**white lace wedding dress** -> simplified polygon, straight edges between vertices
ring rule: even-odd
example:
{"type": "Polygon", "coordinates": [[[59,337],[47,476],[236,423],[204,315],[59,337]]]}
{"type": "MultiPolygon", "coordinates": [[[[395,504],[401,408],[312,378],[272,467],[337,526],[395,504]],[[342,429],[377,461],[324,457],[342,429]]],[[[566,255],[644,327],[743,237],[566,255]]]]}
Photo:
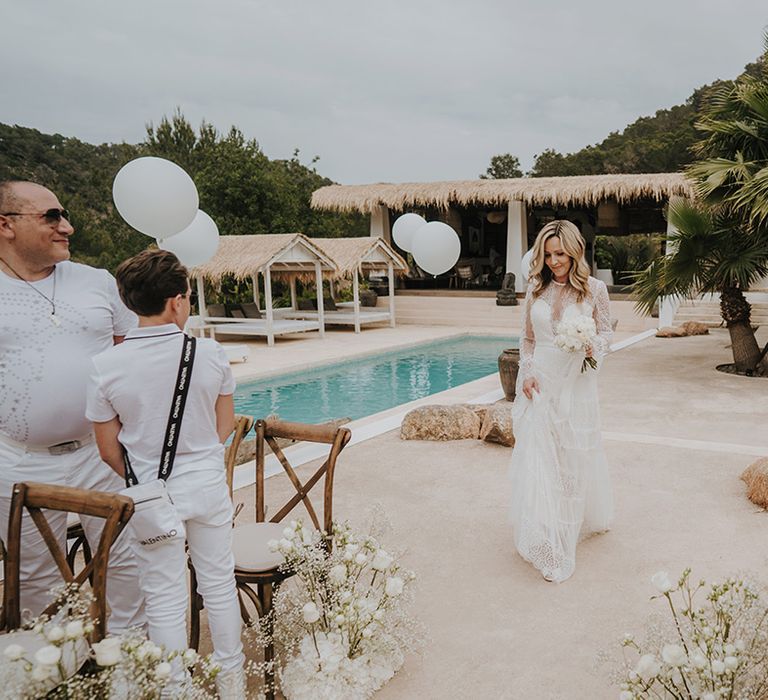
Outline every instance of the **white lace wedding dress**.
{"type": "Polygon", "coordinates": [[[612,517],[613,503],[608,471],[601,442],[596,370],[589,368],[582,372],[583,354],[562,351],[554,346],[555,325],[562,319],[581,314],[594,317],[599,336],[593,350],[599,368],[612,334],[607,290],[603,282],[589,277],[590,295],[580,302],[573,287],[551,281],[535,300],[529,290],[525,304],[524,328],[520,340],[520,368],[512,416],[516,440],[511,461],[512,501],[511,512],[515,545],[520,555],[540,571],[545,578],[560,582],[570,577],[575,570],[575,552],[578,541],[591,534],[607,530],[612,517]],[[540,391],[529,401],[522,392],[522,382],[532,376],[538,380],[540,391]]]}

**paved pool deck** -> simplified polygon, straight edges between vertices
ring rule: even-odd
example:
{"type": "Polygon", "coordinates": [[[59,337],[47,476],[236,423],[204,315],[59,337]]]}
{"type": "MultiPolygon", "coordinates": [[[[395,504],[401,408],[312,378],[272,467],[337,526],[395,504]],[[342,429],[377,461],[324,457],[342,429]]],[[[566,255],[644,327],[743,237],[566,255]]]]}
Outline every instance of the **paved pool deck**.
{"type": "MultiPolygon", "coordinates": [[[[426,624],[430,637],[421,654],[410,656],[402,670],[376,696],[382,700],[420,698],[501,698],[535,700],[610,699],[619,694],[610,684],[608,667],[595,667],[598,653],[618,649],[617,641],[625,631],[641,632],[649,614],[661,608],[651,601],[650,577],[660,569],[676,576],[686,567],[711,582],[746,570],[768,582],[768,557],[764,546],[768,514],[747,501],[739,474],[756,457],[768,454],[768,381],[717,373],[714,365],[730,361],[727,331],[715,330],[710,335],[675,339],[649,338],[610,355],[600,376],[600,392],[605,448],[612,469],[617,515],[611,531],[580,544],[575,575],[564,584],[549,583],[515,554],[507,519],[507,469],[512,449],[474,440],[447,442],[405,442],[394,429],[348,447],[338,459],[334,506],[336,516],[363,525],[374,505],[382,505],[393,526],[386,547],[403,552],[403,562],[419,574],[415,613],[426,624]]],[[[331,332],[323,342],[345,352],[384,348],[389,344],[442,337],[449,329],[406,327],[391,329],[366,329],[361,335],[331,332]]],[[[491,376],[440,400],[464,400],[499,388],[491,376]]],[[[267,503],[278,503],[290,487],[281,475],[267,480],[267,503]]],[[[267,363],[265,348],[287,363],[285,341],[279,340],[275,348],[258,347],[249,362],[267,363]]],[[[253,488],[238,489],[234,498],[247,504],[240,518],[252,517],[253,488]]],[[[318,357],[304,339],[291,354],[295,363],[318,357]]],[[[759,330],[760,343],[768,342],[768,330],[759,330]]],[[[352,433],[364,431],[365,424],[355,422],[352,433]]]]}

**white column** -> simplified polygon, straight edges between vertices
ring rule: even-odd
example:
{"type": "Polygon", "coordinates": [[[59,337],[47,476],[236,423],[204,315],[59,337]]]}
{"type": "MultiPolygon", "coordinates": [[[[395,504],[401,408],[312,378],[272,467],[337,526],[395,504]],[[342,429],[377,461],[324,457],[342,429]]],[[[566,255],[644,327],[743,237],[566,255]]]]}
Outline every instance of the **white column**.
{"type": "Polygon", "coordinates": [[[395,328],[395,295],[394,272],[393,264],[390,260],[388,264],[388,277],[389,299],[390,326],[395,328]]]}
{"type": "Polygon", "coordinates": [[[202,322],[207,316],[207,311],[205,302],[204,291],[204,281],[202,275],[198,275],[196,278],[196,284],[198,300],[198,314],[202,322]]]}
{"type": "Polygon", "coordinates": [[[323,288],[322,270],[320,262],[316,260],[315,264],[317,303],[319,330],[320,338],[324,337],[324,326],[325,318],[324,311],[323,288]]]}
{"type": "Polygon", "coordinates": [[[296,311],[297,307],[297,303],[296,298],[297,298],[296,283],[296,276],[291,274],[290,281],[290,288],[291,308],[296,311]]]}
{"type": "Polygon", "coordinates": [[[360,312],[359,287],[358,270],[355,270],[353,281],[353,292],[354,314],[354,327],[355,333],[360,333],[360,312]]]}
{"type": "Polygon", "coordinates": [[[515,274],[515,292],[521,292],[525,291],[525,284],[521,274],[521,260],[527,249],[527,208],[524,202],[516,200],[511,200],[508,205],[507,249],[506,254],[506,272],[511,272],[515,274]]]}
{"type": "MultiPolygon", "coordinates": [[[[658,328],[671,326],[681,301],[679,297],[668,297],[664,296],[659,298],[659,309],[658,328]]],[[[667,225],[667,237],[676,233],[677,231],[668,218],[667,225]]],[[[668,255],[674,252],[676,244],[667,243],[667,247],[666,254],[668,255]]],[[[671,196],[669,202],[670,205],[682,198],[678,196],[671,196]]]]}
{"type": "Polygon", "coordinates": [[[267,325],[267,337],[268,345],[270,346],[274,345],[274,338],[273,327],[274,315],[272,305],[271,272],[270,267],[268,264],[264,269],[265,302],[265,306],[267,325]]]}
{"type": "Polygon", "coordinates": [[[389,243],[391,243],[391,231],[389,219],[389,213],[386,206],[380,205],[371,211],[370,230],[370,236],[382,238],[389,243]]]}

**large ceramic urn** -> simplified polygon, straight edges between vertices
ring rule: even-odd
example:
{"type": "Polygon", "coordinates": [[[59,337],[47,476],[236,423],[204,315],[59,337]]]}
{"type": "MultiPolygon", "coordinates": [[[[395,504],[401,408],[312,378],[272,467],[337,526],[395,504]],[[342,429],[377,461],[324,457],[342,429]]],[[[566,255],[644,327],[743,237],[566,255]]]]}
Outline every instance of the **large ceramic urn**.
{"type": "Polygon", "coordinates": [[[506,400],[513,401],[516,394],[516,383],[519,370],[519,350],[515,348],[512,348],[503,350],[498,359],[499,374],[506,400]]]}

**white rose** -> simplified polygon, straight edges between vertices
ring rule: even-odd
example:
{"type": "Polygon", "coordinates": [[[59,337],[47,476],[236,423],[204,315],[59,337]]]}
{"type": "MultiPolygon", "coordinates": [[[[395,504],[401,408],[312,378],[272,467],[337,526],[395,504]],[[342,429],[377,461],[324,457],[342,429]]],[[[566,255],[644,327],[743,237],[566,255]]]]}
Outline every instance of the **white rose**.
{"type": "Polygon", "coordinates": [[[55,673],[55,668],[48,665],[35,665],[32,670],[32,679],[38,682],[47,680],[52,677],[53,673],[55,673]]]}
{"type": "Polygon", "coordinates": [[[153,642],[148,640],[141,645],[145,647],[146,653],[149,658],[153,660],[159,660],[162,656],[162,648],[153,642]]]}
{"type": "Polygon", "coordinates": [[[364,553],[360,552],[355,557],[355,561],[358,565],[362,566],[366,563],[367,559],[366,555],[364,553]]]}
{"type": "Polygon", "coordinates": [[[729,643],[727,644],[726,644],[724,648],[725,654],[730,656],[735,655],[736,651],[736,648],[734,644],[729,643]]]}
{"type": "Polygon", "coordinates": [[[319,620],[320,616],[319,611],[317,607],[314,602],[309,602],[304,605],[302,609],[303,618],[305,622],[309,624],[313,624],[319,620]]]}
{"type": "Polygon", "coordinates": [[[387,596],[393,597],[397,597],[402,593],[403,589],[403,580],[398,577],[391,577],[387,579],[385,586],[385,592],[387,596]]]}
{"type": "Polygon", "coordinates": [[[18,644],[10,644],[4,649],[3,654],[6,659],[13,661],[18,660],[22,658],[26,652],[25,648],[18,644]]]}
{"type": "Polygon", "coordinates": [[[282,532],[282,533],[285,538],[290,540],[293,536],[294,535],[294,531],[291,527],[286,527],[282,532]]]}
{"type": "Polygon", "coordinates": [[[92,648],[95,654],[96,663],[100,666],[107,667],[116,665],[121,659],[122,654],[121,645],[121,639],[118,637],[110,637],[92,645],[92,648]]]}
{"type": "Polygon", "coordinates": [[[65,632],[67,639],[78,639],[84,636],[84,626],[82,620],[73,620],[66,625],[65,632]]]}
{"type": "Polygon", "coordinates": [[[340,626],[343,625],[346,620],[345,616],[343,614],[340,614],[336,615],[335,620],[336,624],[340,626]]]}
{"type": "Polygon", "coordinates": [[[384,571],[388,569],[394,560],[385,550],[379,548],[374,557],[371,565],[374,570],[380,571],[384,571]]]}
{"type": "Polygon", "coordinates": [[[671,666],[678,667],[682,666],[686,663],[687,659],[684,649],[680,646],[675,644],[666,644],[662,649],[662,660],[671,666]]]}
{"type": "Polygon", "coordinates": [[[651,577],[651,582],[658,591],[662,593],[667,593],[671,591],[675,588],[666,571],[659,571],[651,577]]]}
{"type": "Polygon", "coordinates": [[[51,666],[57,664],[61,658],[61,648],[52,645],[48,645],[41,648],[35,653],[34,658],[38,664],[51,666]]]}
{"type": "Polygon", "coordinates": [[[154,674],[156,678],[162,680],[167,678],[171,675],[172,669],[171,664],[167,662],[160,662],[155,669],[154,674]]]}
{"type": "Polygon", "coordinates": [[[277,540],[273,539],[268,541],[268,546],[271,552],[275,552],[279,550],[280,546],[280,542],[277,540]]]}
{"type": "Polygon", "coordinates": [[[347,577],[347,570],[345,565],[341,564],[337,564],[332,567],[329,572],[329,578],[332,583],[339,585],[345,582],[347,577]]]}
{"type": "Polygon", "coordinates": [[[55,643],[60,641],[64,639],[65,635],[65,630],[61,626],[57,625],[48,629],[45,634],[46,638],[49,642],[55,643]]]}
{"type": "Polygon", "coordinates": [[[639,660],[635,670],[640,678],[647,682],[654,678],[660,672],[661,668],[659,662],[653,654],[644,654],[639,660]]]}
{"type": "Polygon", "coordinates": [[[690,659],[691,663],[695,668],[702,669],[706,667],[708,663],[707,658],[699,651],[697,651],[692,654],[690,659]]]}
{"type": "Polygon", "coordinates": [[[293,550],[293,543],[289,540],[285,538],[280,540],[279,546],[281,550],[285,552],[289,552],[293,550]]]}
{"type": "Polygon", "coordinates": [[[190,667],[194,665],[198,660],[198,656],[197,652],[193,649],[187,649],[182,653],[182,658],[183,662],[186,667],[190,667]]]}
{"type": "Polygon", "coordinates": [[[739,659],[734,656],[725,656],[724,663],[727,670],[733,671],[737,669],[739,665],[739,659]]]}
{"type": "Polygon", "coordinates": [[[720,660],[714,660],[712,663],[712,670],[715,675],[721,675],[725,672],[726,668],[724,663],[720,660]]]}

